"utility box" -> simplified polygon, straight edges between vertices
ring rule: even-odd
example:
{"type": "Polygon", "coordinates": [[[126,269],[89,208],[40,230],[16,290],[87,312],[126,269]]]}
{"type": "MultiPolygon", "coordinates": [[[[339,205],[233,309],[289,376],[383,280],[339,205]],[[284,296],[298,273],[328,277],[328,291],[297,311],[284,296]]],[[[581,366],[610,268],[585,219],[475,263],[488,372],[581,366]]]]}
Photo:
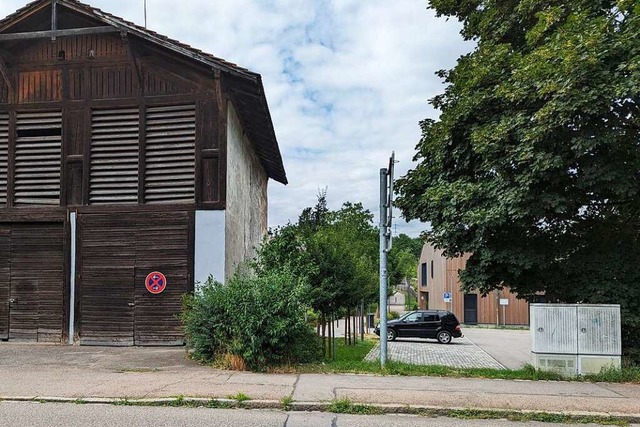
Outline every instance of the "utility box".
{"type": "Polygon", "coordinates": [[[533,363],[536,368],[556,371],[569,375],[598,373],[604,368],[621,367],[621,326],[619,305],[561,304],[530,304],[530,323],[533,363]]]}

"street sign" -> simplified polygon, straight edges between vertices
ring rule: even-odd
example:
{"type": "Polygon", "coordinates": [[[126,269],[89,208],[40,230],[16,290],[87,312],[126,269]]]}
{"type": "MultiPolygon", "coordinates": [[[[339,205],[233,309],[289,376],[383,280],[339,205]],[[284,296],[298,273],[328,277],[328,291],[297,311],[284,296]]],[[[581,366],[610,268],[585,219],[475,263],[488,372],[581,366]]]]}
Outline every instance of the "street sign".
{"type": "Polygon", "coordinates": [[[443,295],[444,302],[449,303],[451,302],[452,297],[450,292],[444,292],[443,295]]]}
{"type": "Polygon", "coordinates": [[[509,305],[509,299],[503,299],[501,298],[499,302],[501,306],[505,306],[509,305]]]}
{"type": "Polygon", "coordinates": [[[167,284],[167,280],[164,274],[160,272],[153,272],[148,274],[145,280],[145,286],[148,291],[152,294],[159,294],[163,292],[166,288],[167,284]]]}

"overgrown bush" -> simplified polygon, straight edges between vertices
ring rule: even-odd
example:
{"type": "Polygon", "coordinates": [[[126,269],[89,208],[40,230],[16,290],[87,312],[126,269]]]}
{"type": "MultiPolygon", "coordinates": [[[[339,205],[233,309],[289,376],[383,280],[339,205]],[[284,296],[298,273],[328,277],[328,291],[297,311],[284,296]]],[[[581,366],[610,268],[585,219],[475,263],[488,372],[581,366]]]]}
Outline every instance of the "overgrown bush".
{"type": "Polygon", "coordinates": [[[399,318],[400,316],[400,314],[398,312],[394,311],[389,311],[388,316],[387,314],[387,319],[390,320],[394,320],[399,318]]]}
{"type": "Polygon", "coordinates": [[[322,355],[319,340],[311,326],[305,322],[308,290],[305,285],[286,272],[270,272],[257,277],[239,273],[226,284],[219,283],[210,278],[199,293],[185,296],[183,302],[184,307],[182,318],[189,346],[193,349],[192,356],[196,359],[208,362],[214,361],[228,368],[262,370],[269,366],[289,363],[308,362],[316,360],[322,355]]]}

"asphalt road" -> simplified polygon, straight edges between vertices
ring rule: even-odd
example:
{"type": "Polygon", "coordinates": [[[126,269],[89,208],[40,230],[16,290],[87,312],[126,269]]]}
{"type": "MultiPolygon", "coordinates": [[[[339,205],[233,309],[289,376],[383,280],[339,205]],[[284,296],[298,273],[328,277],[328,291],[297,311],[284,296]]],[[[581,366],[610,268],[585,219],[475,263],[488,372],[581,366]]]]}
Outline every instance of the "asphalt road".
{"type": "MultiPolygon", "coordinates": [[[[533,423],[517,423],[504,420],[463,420],[443,418],[428,418],[404,415],[366,416],[319,413],[287,413],[278,411],[256,410],[233,410],[198,408],[142,407],[89,404],[6,402],[0,402],[0,426],[9,427],[141,427],[202,427],[206,426],[245,427],[304,427],[378,427],[520,427],[524,426],[547,427],[557,427],[561,424],[533,423]]],[[[590,424],[584,426],[599,427],[590,424]]]]}

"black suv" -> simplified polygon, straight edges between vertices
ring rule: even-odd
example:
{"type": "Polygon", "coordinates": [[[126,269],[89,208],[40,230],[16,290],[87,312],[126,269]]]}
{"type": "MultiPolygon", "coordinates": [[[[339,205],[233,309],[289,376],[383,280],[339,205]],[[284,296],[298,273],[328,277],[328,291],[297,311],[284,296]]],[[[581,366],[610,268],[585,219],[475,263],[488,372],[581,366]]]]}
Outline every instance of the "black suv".
{"type": "MultiPolygon", "coordinates": [[[[463,337],[459,321],[453,313],[447,311],[435,310],[421,310],[408,313],[396,320],[387,321],[387,340],[392,341],[399,337],[407,337],[428,338],[437,339],[439,343],[446,344],[451,343],[453,337],[458,338],[463,337]]],[[[374,332],[380,336],[379,324],[375,328],[374,332]]]]}

